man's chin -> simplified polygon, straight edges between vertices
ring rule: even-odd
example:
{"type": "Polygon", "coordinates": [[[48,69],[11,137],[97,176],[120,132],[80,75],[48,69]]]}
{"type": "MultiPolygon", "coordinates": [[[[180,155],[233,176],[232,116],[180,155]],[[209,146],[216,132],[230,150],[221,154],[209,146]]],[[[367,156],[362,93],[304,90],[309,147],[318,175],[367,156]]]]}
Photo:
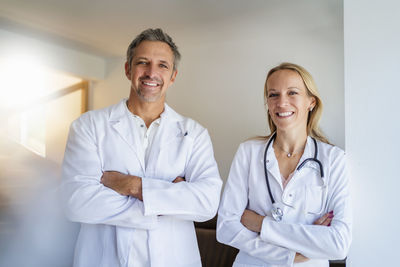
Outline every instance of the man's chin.
{"type": "Polygon", "coordinates": [[[148,103],[152,103],[160,101],[161,97],[161,95],[149,96],[147,96],[139,95],[140,99],[144,102],[148,103]]]}

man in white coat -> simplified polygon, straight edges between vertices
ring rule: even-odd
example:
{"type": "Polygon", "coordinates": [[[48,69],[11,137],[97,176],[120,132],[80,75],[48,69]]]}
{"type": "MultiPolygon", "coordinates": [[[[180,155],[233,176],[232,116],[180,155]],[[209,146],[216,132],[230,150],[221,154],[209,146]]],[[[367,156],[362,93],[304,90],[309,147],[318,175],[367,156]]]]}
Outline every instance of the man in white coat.
{"type": "Polygon", "coordinates": [[[170,108],[165,102],[166,91],[175,81],[180,54],[172,39],[160,29],[149,29],[144,31],[133,40],[128,49],[125,73],[131,84],[130,96],[119,103],[101,110],[87,112],[71,124],[63,165],[63,180],[61,189],[65,200],[67,217],[71,220],[82,223],[75,249],[74,266],[94,267],[127,266],[141,267],[152,266],[201,266],[193,221],[205,221],[212,218],[217,211],[222,183],[214,157],[211,141],[207,130],[196,122],[180,115],[170,108]]]}

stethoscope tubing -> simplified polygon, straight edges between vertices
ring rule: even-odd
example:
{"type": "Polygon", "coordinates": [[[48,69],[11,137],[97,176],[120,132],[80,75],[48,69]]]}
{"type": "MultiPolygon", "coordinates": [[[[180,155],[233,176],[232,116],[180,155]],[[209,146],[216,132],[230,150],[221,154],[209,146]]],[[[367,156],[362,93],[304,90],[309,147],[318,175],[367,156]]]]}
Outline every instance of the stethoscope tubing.
{"type": "Polygon", "coordinates": [[[273,205],[275,202],[275,201],[272,194],[269,182],[268,172],[267,167],[267,152],[269,147],[271,143],[275,138],[276,137],[276,133],[273,133],[273,134],[269,140],[266,147],[264,154],[264,169],[266,181],[268,191],[270,198],[270,199],[273,205]]]}
{"type": "MultiPolygon", "coordinates": [[[[268,149],[273,140],[276,138],[276,131],[270,138],[266,146],[266,148],[264,154],[264,169],[267,187],[270,199],[273,205],[274,203],[275,205],[275,199],[274,199],[272,194],[270,185],[269,180],[267,166],[267,155],[268,149]]],[[[319,167],[321,178],[324,178],[324,174],[323,167],[322,163],[317,159],[318,153],[318,146],[316,140],[312,137],[314,144],[315,149],[313,158],[309,158],[305,159],[301,164],[300,163],[296,170],[298,171],[301,170],[308,161],[312,161],[316,162],[319,166],[319,167]]]]}

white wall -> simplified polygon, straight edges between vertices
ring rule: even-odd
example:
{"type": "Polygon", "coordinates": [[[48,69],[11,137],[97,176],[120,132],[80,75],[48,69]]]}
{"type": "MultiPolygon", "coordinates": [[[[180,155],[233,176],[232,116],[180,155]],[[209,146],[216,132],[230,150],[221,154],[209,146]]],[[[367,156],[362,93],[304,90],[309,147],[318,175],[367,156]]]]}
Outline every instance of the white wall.
{"type": "Polygon", "coordinates": [[[122,98],[126,98],[129,96],[130,88],[130,84],[128,79],[126,78],[124,70],[125,59],[121,57],[122,58],[110,58],[106,59],[105,79],[100,80],[92,82],[90,88],[89,95],[89,109],[98,109],[119,102],[122,98]]]}
{"type": "Polygon", "coordinates": [[[33,57],[41,64],[50,68],[62,71],[87,79],[103,79],[106,66],[105,61],[102,57],[95,55],[86,53],[70,48],[66,46],[62,46],[34,38],[27,37],[21,34],[2,29],[0,24],[0,58],[4,58],[12,56],[33,57]]]}
{"type": "Polygon", "coordinates": [[[399,17],[400,3],[394,0],[370,1],[353,0],[345,1],[344,10],[345,56],[345,91],[346,147],[352,179],[352,187],[354,207],[354,237],[348,261],[350,266],[374,267],[379,266],[400,266],[398,252],[400,247],[399,212],[399,194],[400,180],[398,168],[400,145],[399,133],[400,129],[399,109],[400,89],[399,77],[400,71],[400,21],[399,17]]]}
{"type": "MultiPolygon", "coordinates": [[[[222,178],[226,180],[232,159],[240,142],[250,137],[267,133],[266,113],[264,112],[263,91],[264,82],[267,71],[274,66],[284,61],[289,61],[302,65],[312,73],[319,87],[325,107],[321,126],[332,142],[344,148],[344,89],[343,66],[343,10],[342,1],[314,1],[265,1],[262,9],[210,25],[204,20],[204,24],[184,32],[169,32],[181,50],[182,58],[176,82],[168,91],[167,102],[180,113],[195,119],[208,128],[212,138],[216,157],[222,178]]],[[[92,108],[99,108],[116,102],[129,94],[129,85],[123,73],[123,59],[110,59],[107,63],[106,79],[96,83],[93,89],[92,108]]]]}

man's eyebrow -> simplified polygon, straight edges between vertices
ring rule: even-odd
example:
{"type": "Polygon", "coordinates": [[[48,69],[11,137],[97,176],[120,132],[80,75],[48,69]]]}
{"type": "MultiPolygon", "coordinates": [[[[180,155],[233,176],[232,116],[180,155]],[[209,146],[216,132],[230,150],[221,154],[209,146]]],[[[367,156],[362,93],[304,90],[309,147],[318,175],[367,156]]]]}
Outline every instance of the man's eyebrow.
{"type": "Polygon", "coordinates": [[[160,60],[161,63],[171,64],[167,61],[165,60],[160,60]]]}
{"type": "MultiPolygon", "coordinates": [[[[141,56],[141,57],[134,58],[134,60],[150,60],[146,57],[141,56]]],[[[161,60],[163,59],[159,60],[160,63],[161,61],[161,63],[170,65],[170,63],[166,60],[161,60]]]]}

